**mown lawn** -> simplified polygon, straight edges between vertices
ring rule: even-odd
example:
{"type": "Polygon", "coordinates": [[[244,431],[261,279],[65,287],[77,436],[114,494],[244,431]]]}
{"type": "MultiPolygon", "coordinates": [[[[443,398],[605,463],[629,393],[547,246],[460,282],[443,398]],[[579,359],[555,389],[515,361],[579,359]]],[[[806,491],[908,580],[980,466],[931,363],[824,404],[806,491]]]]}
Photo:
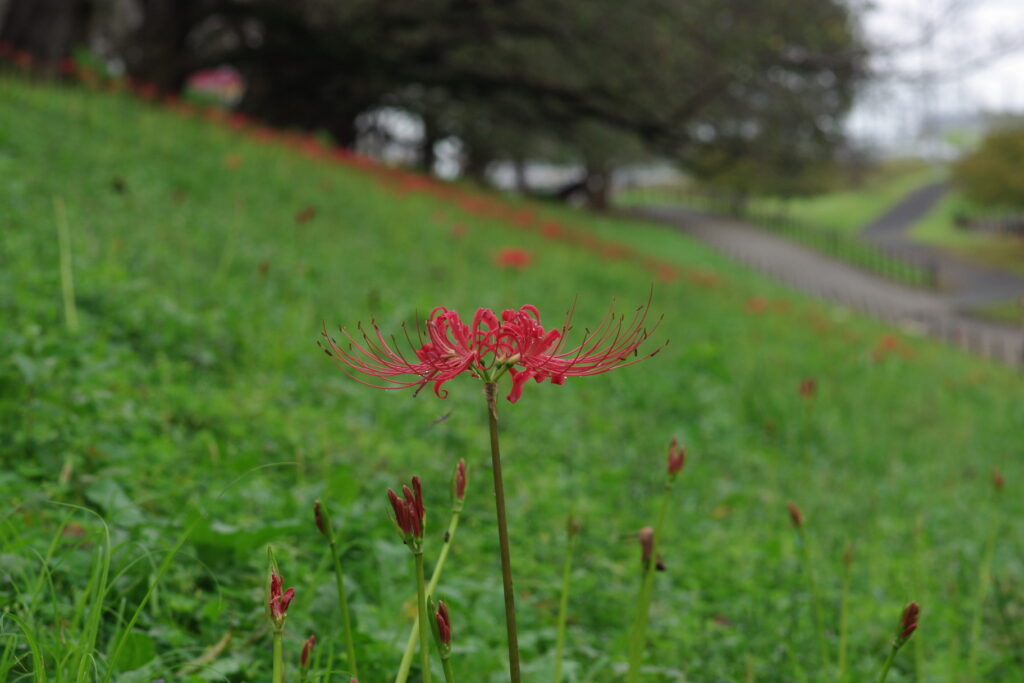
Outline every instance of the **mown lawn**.
{"type": "Polygon", "coordinates": [[[612,299],[621,312],[645,301],[651,286],[668,348],[649,361],[600,376],[527,387],[521,403],[500,407],[525,680],[551,680],[565,520],[571,511],[581,523],[570,606],[566,680],[621,681],[640,567],[636,530],[653,521],[670,438],[687,444],[687,466],[676,486],[652,614],[646,681],[832,680],[838,654],[844,553],[851,543],[846,681],[872,680],[885,657],[901,608],[911,599],[922,605],[921,627],[897,662],[889,681],[1019,681],[1024,675],[1024,539],[1020,525],[1024,402],[1020,375],[795,295],[662,228],[497,198],[330,162],[122,96],[0,79],[0,602],[0,678],[29,681],[41,658],[50,680],[269,680],[271,639],[263,605],[267,544],[272,544],[287,585],[296,588],[285,637],[293,680],[300,642],[315,631],[321,680],[347,681],[329,556],[311,518],[313,499],[328,501],[343,540],[363,683],[391,680],[411,622],[413,585],[410,559],[387,517],[385,492],[418,473],[424,480],[428,514],[428,565],[441,542],[452,466],[463,456],[471,466],[467,506],[441,586],[455,622],[455,670],[461,681],[505,681],[504,630],[483,404],[479,385],[466,376],[448,384],[449,398],[373,390],[345,378],[315,345],[322,327],[371,319],[390,331],[441,304],[462,312],[534,304],[553,327],[576,299],[576,334],[597,323],[612,299]],[[802,507],[824,614],[829,666],[821,667],[809,585],[785,507],[790,500],[802,507]],[[58,223],[63,214],[70,248],[77,329],[69,329],[63,304],[58,223]],[[533,259],[524,269],[500,268],[494,260],[506,246],[526,249],[533,259]],[[149,597],[112,673],[107,662],[124,628],[147,593],[149,597]],[[1003,496],[993,495],[994,467],[1007,479],[1003,496]],[[992,583],[978,581],[990,547],[992,583]],[[798,391],[807,377],[818,382],[814,397],[798,391]]]}

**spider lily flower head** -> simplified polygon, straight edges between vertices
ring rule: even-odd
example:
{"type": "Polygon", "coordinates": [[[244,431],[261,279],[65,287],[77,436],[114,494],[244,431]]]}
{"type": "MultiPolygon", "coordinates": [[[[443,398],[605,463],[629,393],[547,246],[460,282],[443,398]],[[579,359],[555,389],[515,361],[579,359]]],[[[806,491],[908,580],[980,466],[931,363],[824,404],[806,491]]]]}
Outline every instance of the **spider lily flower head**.
{"type": "Polygon", "coordinates": [[[899,648],[908,640],[917,628],[920,610],[919,605],[915,602],[910,602],[904,609],[899,624],[899,632],[894,643],[894,647],[899,648]]]}
{"type": "Polygon", "coordinates": [[[281,577],[272,569],[270,579],[268,605],[270,617],[276,628],[282,629],[288,608],[294,597],[295,593],[294,588],[290,588],[282,592],[283,582],[281,577]]]}
{"type": "Polygon", "coordinates": [[[469,325],[457,313],[441,306],[433,310],[422,328],[417,324],[416,339],[406,331],[406,340],[411,351],[403,352],[395,337],[387,338],[373,321],[371,330],[359,325],[357,335],[340,328],[347,342],[340,343],[323,329],[321,347],[347,375],[368,386],[385,389],[415,388],[417,393],[430,383],[439,398],[448,396],[443,385],[464,372],[492,384],[507,372],[513,381],[507,399],[514,404],[521,398],[524,386],[530,379],[560,385],[568,378],[595,375],[639,362],[658,353],[665,344],[640,357],[638,350],[660,323],[660,318],[650,330],[645,327],[650,309],[650,297],[645,306],[638,307],[631,318],[609,311],[594,330],[587,330],[578,346],[568,348],[565,339],[571,327],[572,309],[561,329],[544,329],[538,309],[531,305],[503,311],[500,316],[489,309],[479,308],[469,325]]]}
{"type": "Polygon", "coordinates": [[[1005,481],[1004,477],[999,469],[995,468],[992,471],[992,481],[994,489],[996,493],[1001,493],[1005,485],[1005,481]]]}
{"type": "Polygon", "coordinates": [[[300,654],[300,668],[304,670],[308,669],[310,656],[316,644],[316,638],[314,634],[311,634],[302,647],[300,654]]]}
{"type": "Polygon", "coordinates": [[[685,461],[685,447],[679,445],[678,440],[674,438],[670,444],[667,459],[667,472],[670,480],[674,480],[679,473],[683,468],[685,461]]]}
{"type": "Polygon", "coordinates": [[[403,486],[403,497],[399,497],[392,488],[388,490],[388,497],[394,516],[394,521],[405,543],[415,552],[421,552],[423,536],[425,528],[425,511],[423,503],[421,484],[419,477],[413,476],[412,481],[412,489],[408,486],[403,486]]]}
{"type": "Polygon", "coordinates": [[[468,481],[465,459],[460,459],[453,473],[452,484],[452,507],[453,511],[461,511],[464,502],[465,492],[468,481]]]}

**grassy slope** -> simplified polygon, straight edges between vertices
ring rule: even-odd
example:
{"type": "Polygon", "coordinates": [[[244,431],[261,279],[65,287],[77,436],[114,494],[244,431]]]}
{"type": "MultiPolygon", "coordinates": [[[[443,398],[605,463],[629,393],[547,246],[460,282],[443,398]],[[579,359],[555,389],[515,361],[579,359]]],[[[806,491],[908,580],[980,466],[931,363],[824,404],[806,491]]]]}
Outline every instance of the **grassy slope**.
{"type": "Polygon", "coordinates": [[[974,232],[958,228],[955,224],[955,218],[958,213],[977,214],[961,195],[954,191],[942,199],[929,214],[922,218],[912,229],[912,235],[921,241],[950,249],[972,260],[1019,272],[1024,274],[1024,239],[1007,235],[998,235],[974,232]]]}
{"type": "MultiPolygon", "coordinates": [[[[37,87],[0,80],[0,494],[5,503],[0,538],[5,579],[0,596],[34,624],[51,671],[82,629],[73,616],[90,572],[99,526],[87,513],[70,512],[73,525],[59,533],[66,511],[46,501],[81,503],[105,514],[118,548],[97,649],[105,653],[124,604],[130,613],[188,514],[200,510],[203,520],[140,618],[132,681],[167,676],[229,632],[234,636],[210,675],[267,681],[270,647],[261,604],[266,542],[274,543],[287,585],[297,587],[286,644],[293,657],[310,629],[326,644],[337,633],[326,557],[309,516],[314,497],[332,501],[345,540],[365,681],[386,680],[409,624],[410,566],[385,514],[384,491],[417,472],[424,478],[435,549],[452,465],[462,455],[471,463],[470,499],[441,590],[451,604],[458,645],[456,667],[463,680],[500,680],[503,631],[480,392],[469,378],[453,382],[449,399],[370,390],[344,378],[314,346],[322,321],[350,324],[374,314],[386,330],[440,304],[463,311],[534,303],[552,323],[579,294],[578,326],[593,324],[616,295],[624,307],[645,298],[654,273],[465,212],[428,195],[400,193],[359,172],[317,161],[118,97],[37,87]],[[67,203],[82,331],[69,334],[62,319],[53,198],[67,203]],[[535,262],[522,273],[494,268],[496,249],[514,245],[533,251],[535,262]],[[32,592],[41,557],[56,533],[51,581],[32,592]],[[317,217],[300,225],[293,216],[310,205],[317,217]]],[[[503,408],[503,437],[527,679],[544,680],[550,670],[564,517],[571,508],[582,521],[568,648],[571,679],[616,680],[637,583],[636,529],[651,522],[668,440],[677,435],[689,446],[688,466],[676,490],[652,625],[652,680],[691,680],[789,679],[818,667],[809,598],[783,504],[794,499],[807,516],[829,623],[834,624],[842,548],[853,541],[850,680],[865,680],[880,663],[898,610],[911,597],[924,605],[918,645],[897,664],[904,671],[918,660],[927,680],[954,680],[962,664],[983,540],[998,518],[1005,522],[994,566],[1010,606],[1022,604],[1021,529],[1008,523],[1024,511],[1019,495],[993,502],[987,473],[999,465],[1013,489],[1021,479],[1022,381],[1012,373],[922,341],[902,340],[909,357],[873,354],[885,328],[848,314],[808,303],[662,228],[531,207],[687,268],[690,276],[656,286],[654,303],[671,344],[661,355],[638,366],[557,387],[530,385],[520,405],[503,408]],[[817,377],[820,395],[810,402],[796,392],[802,377],[817,377]]],[[[1022,666],[1010,658],[1023,634],[1003,626],[990,603],[984,614],[981,679],[1019,681],[1022,666]]]]}

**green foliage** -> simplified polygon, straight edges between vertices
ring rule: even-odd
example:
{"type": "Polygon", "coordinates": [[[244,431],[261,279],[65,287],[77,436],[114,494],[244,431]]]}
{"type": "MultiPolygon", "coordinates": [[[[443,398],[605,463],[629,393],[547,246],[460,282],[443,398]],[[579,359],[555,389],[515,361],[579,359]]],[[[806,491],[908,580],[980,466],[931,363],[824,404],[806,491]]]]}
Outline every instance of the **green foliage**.
{"type": "Polygon", "coordinates": [[[1024,208],[1024,126],[994,130],[986,136],[978,148],[964,157],[954,168],[954,178],[959,184],[970,201],[992,207],[1007,207],[1019,210],[1024,208]]]}
{"type": "MultiPolygon", "coordinates": [[[[387,517],[384,492],[415,473],[423,478],[428,512],[427,571],[438,555],[453,463],[465,456],[472,472],[463,519],[440,588],[458,626],[452,663],[462,681],[501,675],[504,632],[481,388],[469,378],[452,381],[448,400],[368,389],[343,377],[314,345],[321,327],[371,318],[390,331],[441,304],[461,311],[535,303],[552,326],[577,296],[576,333],[597,321],[613,296],[621,312],[644,299],[656,274],[633,260],[607,258],[354,170],[318,161],[118,97],[43,87],[3,78],[0,86],[0,374],[0,678],[50,680],[269,680],[271,638],[264,609],[265,547],[272,542],[286,585],[297,587],[284,638],[287,667],[294,673],[301,644],[312,631],[319,641],[312,674],[346,680],[331,560],[311,518],[313,499],[330,503],[349,589],[362,680],[385,681],[394,673],[414,612],[412,572],[387,517]],[[65,331],[54,198],[65,203],[80,331],[65,331]],[[494,256],[505,245],[531,250],[535,259],[522,271],[495,268],[494,256]],[[316,217],[300,223],[295,214],[312,205],[316,217]]],[[[565,649],[564,680],[621,681],[627,652],[626,633],[640,577],[636,530],[651,523],[668,441],[678,435],[689,451],[668,512],[662,548],[669,571],[656,576],[644,680],[792,679],[819,659],[809,593],[783,504],[795,499],[806,515],[830,648],[834,650],[843,549],[854,542],[850,589],[848,680],[868,680],[884,658],[895,612],[912,597],[922,604],[921,656],[898,660],[891,679],[961,681],[983,540],[994,519],[1019,519],[1024,498],[1010,493],[1024,477],[1017,451],[1024,426],[1021,377],[948,348],[900,335],[850,313],[810,303],[668,230],[521,203],[513,207],[540,220],[570,224],[676,265],[683,276],[656,286],[654,308],[666,315],[657,337],[672,341],[658,356],[634,367],[557,386],[530,384],[520,404],[500,408],[525,678],[543,680],[553,671],[565,514],[579,518],[565,649]],[[999,508],[990,498],[989,470],[1002,467],[1009,489],[999,508]],[[798,395],[804,377],[818,379],[815,399],[798,395]]],[[[1024,604],[1023,529],[1006,523],[993,558],[993,598],[982,615],[977,680],[1017,682],[1024,634],[1012,618],[1024,604]]]]}

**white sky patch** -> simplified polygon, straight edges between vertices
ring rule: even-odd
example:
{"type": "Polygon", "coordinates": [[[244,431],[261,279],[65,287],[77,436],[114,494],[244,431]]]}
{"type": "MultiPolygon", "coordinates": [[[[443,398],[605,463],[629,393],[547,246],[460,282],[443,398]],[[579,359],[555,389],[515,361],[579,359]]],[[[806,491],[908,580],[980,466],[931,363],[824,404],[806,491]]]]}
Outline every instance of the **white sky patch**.
{"type": "Polygon", "coordinates": [[[1024,112],[1024,0],[876,0],[874,7],[863,14],[866,37],[879,51],[873,62],[878,79],[864,91],[848,120],[849,130],[855,137],[888,146],[908,144],[918,137],[924,120],[967,120],[982,112],[1024,112]]]}

